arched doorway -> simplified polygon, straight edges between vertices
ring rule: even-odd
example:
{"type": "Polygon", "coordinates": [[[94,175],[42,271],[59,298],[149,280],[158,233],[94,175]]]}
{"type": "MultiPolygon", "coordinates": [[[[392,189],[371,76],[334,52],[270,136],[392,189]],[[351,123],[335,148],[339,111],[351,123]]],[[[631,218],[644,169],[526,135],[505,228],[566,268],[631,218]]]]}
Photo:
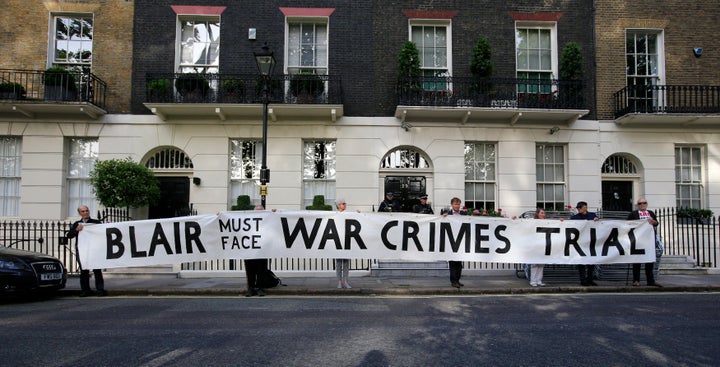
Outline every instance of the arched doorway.
{"type": "MultiPolygon", "coordinates": [[[[419,197],[423,194],[431,194],[433,179],[431,162],[425,153],[416,147],[408,146],[401,146],[393,149],[386,154],[381,161],[379,169],[380,175],[380,186],[382,189],[379,195],[379,203],[384,199],[384,193],[390,191],[394,193],[396,198],[401,204],[401,211],[406,212],[412,211],[412,207],[419,202],[419,197]]],[[[432,204],[432,195],[430,195],[430,203],[432,204]]]]}
{"type": "Polygon", "coordinates": [[[641,175],[635,158],[625,154],[616,153],[608,157],[604,162],[601,168],[602,182],[602,207],[603,211],[633,211],[633,201],[635,193],[639,191],[640,181],[641,175]]]}
{"type": "Polygon", "coordinates": [[[149,152],[143,160],[144,164],[153,171],[158,179],[160,187],[160,201],[154,205],[149,206],[148,219],[168,218],[187,215],[191,214],[190,193],[190,183],[193,172],[193,165],[192,161],[185,152],[178,148],[165,146],[166,147],[159,147],[149,152]]]}

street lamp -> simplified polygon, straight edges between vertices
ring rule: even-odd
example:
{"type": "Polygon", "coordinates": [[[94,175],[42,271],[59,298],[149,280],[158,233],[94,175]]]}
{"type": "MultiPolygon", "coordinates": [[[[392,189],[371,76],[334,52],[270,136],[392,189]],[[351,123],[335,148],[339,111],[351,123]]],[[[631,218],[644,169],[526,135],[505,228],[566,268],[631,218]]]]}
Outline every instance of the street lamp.
{"type": "Polygon", "coordinates": [[[270,172],[267,166],[267,135],[268,115],[269,93],[268,86],[272,72],[276,63],[273,53],[265,43],[262,48],[262,52],[254,52],[257,66],[263,80],[262,98],[263,108],[262,148],[262,158],[260,174],[260,186],[261,204],[263,208],[266,208],[267,184],[270,180],[270,172]]]}

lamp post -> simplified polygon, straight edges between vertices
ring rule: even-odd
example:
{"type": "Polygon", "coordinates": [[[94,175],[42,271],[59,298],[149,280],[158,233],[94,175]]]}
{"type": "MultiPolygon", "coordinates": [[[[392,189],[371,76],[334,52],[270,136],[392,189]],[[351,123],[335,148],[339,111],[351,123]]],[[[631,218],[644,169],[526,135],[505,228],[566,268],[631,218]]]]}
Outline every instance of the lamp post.
{"type": "Polygon", "coordinates": [[[270,172],[267,166],[267,150],[268,152],[267,139],[268,111],[269,97],[268,86],[272,72],[276,63],[273,52],[269,50],[266,42],[262,48],[262,52],[255,52],[254,54],[257,66],[263,80],[262,98],[263,108],[262,146],[262,157],[260,173],[260,186],[261,204],[263,208],[266,208],[267,184],[270,180],[270,172]]]}

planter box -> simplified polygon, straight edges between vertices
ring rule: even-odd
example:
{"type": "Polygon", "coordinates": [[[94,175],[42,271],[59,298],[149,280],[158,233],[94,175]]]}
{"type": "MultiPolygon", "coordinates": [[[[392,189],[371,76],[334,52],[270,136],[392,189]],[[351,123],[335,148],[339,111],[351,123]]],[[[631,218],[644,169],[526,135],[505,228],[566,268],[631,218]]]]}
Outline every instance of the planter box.
{"type": "Polygon", "coordinates": [[[77,91],[69,90],[63,86],[45,86],[44,91],[44,99],[47,101],[73,101],[77,100],[77,91]]]}

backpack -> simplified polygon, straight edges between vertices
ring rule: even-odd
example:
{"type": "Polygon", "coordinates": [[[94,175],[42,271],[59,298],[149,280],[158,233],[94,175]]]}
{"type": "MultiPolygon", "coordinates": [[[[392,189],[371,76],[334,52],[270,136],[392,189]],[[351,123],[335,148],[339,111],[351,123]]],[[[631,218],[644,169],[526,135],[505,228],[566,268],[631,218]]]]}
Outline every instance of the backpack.
{"type": "Polygon", "coordinates": [[[281,284],[281,280],[276,276],[272,270],[266,269],[259,274],[258,279],[258,288],[272,288],[276,287],[281,284]]]}

